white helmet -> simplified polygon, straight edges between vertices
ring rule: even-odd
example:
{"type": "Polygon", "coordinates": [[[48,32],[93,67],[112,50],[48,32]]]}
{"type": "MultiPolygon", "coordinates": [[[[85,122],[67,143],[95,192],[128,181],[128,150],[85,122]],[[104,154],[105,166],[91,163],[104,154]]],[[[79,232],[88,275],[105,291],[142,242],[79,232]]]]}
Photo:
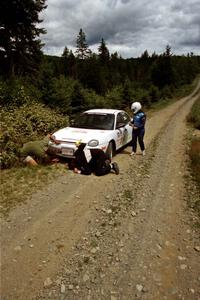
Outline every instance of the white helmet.
{"type": "Polygon", "coordinates": [[[133,104],[132,102],[131,109],[131,111],[132,109],[135,115],[140,109],[141,111],[142,106],[140,102],[134,102],[133,104]]]}

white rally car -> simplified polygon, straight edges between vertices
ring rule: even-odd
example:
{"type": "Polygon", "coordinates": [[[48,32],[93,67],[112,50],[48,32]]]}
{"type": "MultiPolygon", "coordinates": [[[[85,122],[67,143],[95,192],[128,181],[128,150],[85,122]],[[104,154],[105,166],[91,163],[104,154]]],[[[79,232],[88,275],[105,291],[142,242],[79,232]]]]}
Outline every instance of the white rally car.
{"type": "Polygon", "coordinates": [[[131,142],[132,136],[132,128],[129,124],[131,120],[130,116],[126,112],[122,110],[108,109],[92,109],[84,112],[77,118],[71,126],[56,131],[53,135],[55,142],[51,141],[49,143],[49,152],[56,155],[63,157],[72,158],[76,149],[76,142],[79,141],[86,144],[86,149],[96,148],[100,148],[110,156],[111,159],[115,152],[116,151],[131,142]]]}

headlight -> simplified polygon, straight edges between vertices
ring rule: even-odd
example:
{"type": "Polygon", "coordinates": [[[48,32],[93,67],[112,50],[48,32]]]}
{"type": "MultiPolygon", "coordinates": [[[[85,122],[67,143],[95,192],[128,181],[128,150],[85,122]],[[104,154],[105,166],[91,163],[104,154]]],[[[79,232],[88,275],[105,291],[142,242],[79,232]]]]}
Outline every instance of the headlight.
{"type": "Polygon", "coordinates": [[[99,145],[99,141],[97,140],[91,140],[88,142],[88,146],[93,147],[95,147],[99,145]]]}
{"type": "Polygon", "coordinates": [[[60,144],[60,142],[56,140],[56,139],[55,135],[51,135],[50,139],[50,143],[58,145],[56,144],[60,144]]]}

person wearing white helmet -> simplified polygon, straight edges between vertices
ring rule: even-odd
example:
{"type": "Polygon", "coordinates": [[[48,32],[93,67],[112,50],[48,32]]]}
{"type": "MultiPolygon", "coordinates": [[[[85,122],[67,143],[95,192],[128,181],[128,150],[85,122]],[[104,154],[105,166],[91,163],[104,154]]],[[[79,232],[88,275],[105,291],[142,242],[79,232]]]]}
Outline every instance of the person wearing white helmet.
{"type": "Polygon", "coordinates": [[[132,156],[136,154],[137,146],[137,140],[139,144],[142,152],[142,155],[145,155],[145,150],[144,139],[145,129],[146,115],[142,110],[142,106],[140,102],[133,102],[131,106],[131,110],[133,111],[134,115],[130,124],[133,128],[132,135],[132,151],[130,155],[132,156]]]}

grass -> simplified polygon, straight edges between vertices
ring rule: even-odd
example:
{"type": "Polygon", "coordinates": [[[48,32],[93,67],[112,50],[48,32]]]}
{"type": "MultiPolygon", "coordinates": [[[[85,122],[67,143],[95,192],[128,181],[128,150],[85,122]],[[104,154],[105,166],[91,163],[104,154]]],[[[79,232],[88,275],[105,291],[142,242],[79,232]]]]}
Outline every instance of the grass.
{"type": "MultiPolygon", "coordinates": [[[[194,135],[191,140],[190,149],[189,154],[191,162],[191,166],[193,174],[200,186],[200,134],[194,134],[194,135]]],[[[194,129],[197,129],[197,133],[200,128],[200,97],[199,97],[196,102],[195,102],[187,119],[190,123],[194,129]]]]}
{"type": "Polygon", "coordinates": [[[195,186],[193,186],[193,190],[189,190],[189,198],[188,196],[189,201],[188,205],[193,208],[193,209],[196,213],[198,217],[198,221],[197,219],[196,224],[200,229],[200,130],[199,132],[200,126],[200,97],[199,97],[196,102],[195,102],[187,119],[189,121],[192,128],[192,132],[190,140],[189,149],[189,153],[190,163],[189,167],[190,169],[190,173],[194,183],[195,183],[195,186]]]}
{"type": "Polygon", "coordinates": [[[198,186],[200,191],[200,136],[199,138],[195,137],[197,138],[193,138],[191,142],[189,153],[191,164],[192,172],[196,180],[198,186]]]}
{"type": "Polygon", "coordinates": [[[187,121],[188,119],[188,122],[192,123],[193,127],[197,129],[200,129],[200,96],[194,104],[189,115],[188,116],[187,121]]]}
{"type": "Polygon", "coordinates": [[[190,140],[189,159],[189,176],[186,177],[187,200],[188,207],[192,209],[195,213],[197,217],[196,218],[194,224],[196,228],[200,229],[200,136],[199,134],[199,138],[193,138],[190,140]]]}
{"type": "Polygon", "coordinates": [[[199,79],[197,78],[192,84],[184,85],[177,89],[174,93],[172,98],[168,98],[162,99],[163,100],[152,104],[150,109],[149,112],[150,113],[161,109],[164,108],[170,104],[180,99],[185,96],[190,94],[194,89],[195,88],[197,83],[199,79]]]}
{"type": "Polygon", "coordinates": [[[47,183],[48,184],[53,181],[53,179],[62,174],[66,171],[64,164],[54,164],[46,166],[26,167],[7,169],[1,171],[1,190],[0,211],[2,215],[7,216],[11,209],[17,205],[26,201],[31,195],[33,193],[44,187],[47,183]]]}

